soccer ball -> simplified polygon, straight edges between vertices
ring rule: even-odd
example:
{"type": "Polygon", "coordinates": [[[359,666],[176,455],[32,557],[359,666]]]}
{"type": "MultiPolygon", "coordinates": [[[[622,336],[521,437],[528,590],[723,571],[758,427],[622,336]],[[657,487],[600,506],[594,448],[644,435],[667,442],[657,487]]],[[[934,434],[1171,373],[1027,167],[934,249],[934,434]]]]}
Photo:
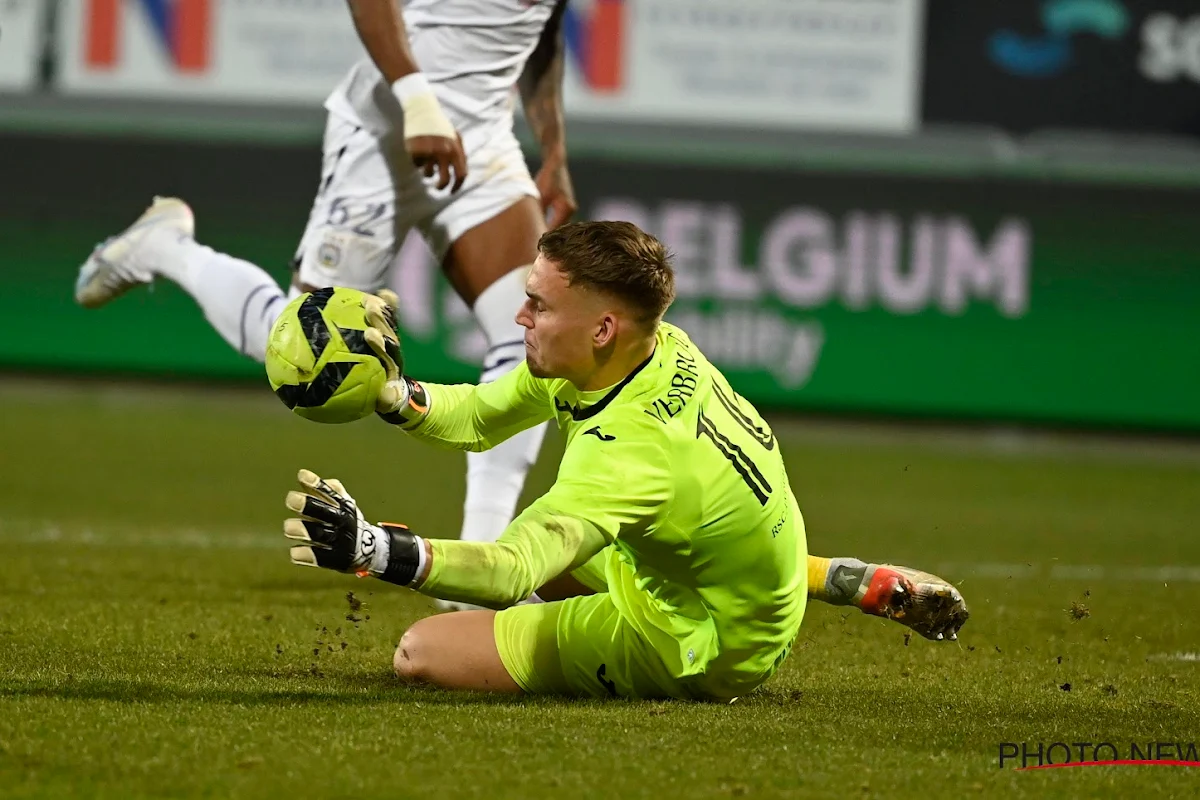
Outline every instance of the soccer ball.
{"type": "Polygon", "coordinates": [[[375,400],[387,377],[381,361],[365,340],[364,332],[368,327],[364,302],[368,296],[361,291],[345,288],[324,288],[313,292],[302,294],[287,305],[275,323],[268,338],[265,365],[270,385],[283,403],[301,417],[321,423],[347,423],[366,417],[375,412],[375,400]]]}

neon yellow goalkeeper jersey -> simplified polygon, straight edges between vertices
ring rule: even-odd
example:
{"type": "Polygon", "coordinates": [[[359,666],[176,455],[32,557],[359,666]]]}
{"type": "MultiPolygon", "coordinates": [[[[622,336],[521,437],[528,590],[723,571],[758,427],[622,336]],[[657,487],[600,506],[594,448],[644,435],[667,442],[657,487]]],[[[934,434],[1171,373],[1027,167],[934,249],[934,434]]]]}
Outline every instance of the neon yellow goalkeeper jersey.
{"type": "Polygon", "coordinates": [[[663,323],[652,356],[621,383],[604,391],[581,393],[566,381],[534,378],[524,364],[495,383],[475,387],[425,385],[430,400],[429,413],[411,433],[424,440],[460,449],[483,450],[534,424],[556,417],[567,438],[566,448],[555,485],[514,520],[496,545],[435,539],[432,572],[421,588],[438,596],[502,607],[529,595],[546,580],[577,567],[604,549],[606,583],[618,611],[653,647],[676,678],[708,673],[734,685],[770,674],[798,631],[806,601],[806,547],[803,524],[790,488],[778,445],[771,429],[679,328],[663,323]]]}

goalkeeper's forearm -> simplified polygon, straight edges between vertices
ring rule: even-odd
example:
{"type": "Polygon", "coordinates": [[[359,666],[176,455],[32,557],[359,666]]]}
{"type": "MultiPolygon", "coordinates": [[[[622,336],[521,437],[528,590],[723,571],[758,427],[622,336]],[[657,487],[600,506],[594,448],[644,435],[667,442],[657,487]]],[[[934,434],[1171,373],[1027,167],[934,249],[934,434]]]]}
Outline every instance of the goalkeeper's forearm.
{"type": "Polygon", "coordinates": [[[419,382],[407,377],[400,380],[401,394],[395,401],[395,410],[380,414],[382,418],[418,439],[444,448],[477,452],[489,449],[518,433],[546,420],[550,414],[539,414],[510,401],[507,391],[509,374],[497,381],[482,385],[443,385],[419,382]]]}
{"type": "Polygon", "coordinates": [[[379,577],[441,599],[472,603],[493,608],[506,608],[528,598],[544,583],[580,565],[605,546],[606,542],[599,529],[585,521],[572,517],[541,514],[530,508],[514,521],[496,543],[425,539],[406,534],[415,544],[396,547],[399,539],[392,534],[388,569],[375,573],[379,577]]]}

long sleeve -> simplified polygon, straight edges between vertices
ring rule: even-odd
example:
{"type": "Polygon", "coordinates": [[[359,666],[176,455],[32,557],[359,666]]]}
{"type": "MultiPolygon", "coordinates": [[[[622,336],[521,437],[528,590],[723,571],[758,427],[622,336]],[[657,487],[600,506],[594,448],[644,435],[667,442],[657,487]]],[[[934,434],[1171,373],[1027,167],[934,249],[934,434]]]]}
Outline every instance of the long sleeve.
{"type": "Polygon", "coordinates": [[[521,431],[553,418],[552,391],[553,381],[535,378],[529,372],[527,365],[523,363],[495,382],[478,385],[445,385],[422,383],[428,397],[429,410],[415,427],[405,429],[410,435],[432,444],[450,449],[477,451],[487,450],[521,431]]]}
{"type": "Polygon", "coordinates": [[[529,597],[545,582],[584,563],[608,543],[599,529],[584,519],[557,514],[549,514],[530,507],[513,521],[499,540],[493,543],[452,540],[430,540],[433,556],[431,572],[419,589],[424,593],[444,599],[473,603],[496,608],[505,608],[529,597]]]}

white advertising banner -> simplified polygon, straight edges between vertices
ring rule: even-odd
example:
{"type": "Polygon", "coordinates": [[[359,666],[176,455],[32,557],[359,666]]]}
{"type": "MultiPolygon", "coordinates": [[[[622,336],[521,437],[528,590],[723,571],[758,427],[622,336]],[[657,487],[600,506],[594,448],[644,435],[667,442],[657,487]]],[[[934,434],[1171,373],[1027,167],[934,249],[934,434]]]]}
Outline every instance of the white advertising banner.
{"type": "MultiPolygon", "coordinates": [[[[917,127],[924,0],[571,0],[564,22],[567,45],[566,106],[568,118],[905,133],[917,127]]],[[[344,0],[269,1],[265,0],[64,0],[60,16],[61,87],[68,92],[199,98],[219,101],[293,104],[320,103],[362,52],[344,0]]]]}
{"type": "Polygon", "coordinates": [[[918,126],[924,0],[579,0],[573,0],[568,28],[571,62],[567,75],[566,104],[571,116],[629,120],[878,132],[909,132],[918,126]]]}
{"type": "Polygon", "coordinates": [[[191,98],[217,101],[292,104],[319,104],[364,50],[357,38],[345,0],[307,0],[303,2],[264,2],[260,0],[64,0],[60,15],[61,52],[60,85],[64,92],[169,98],[191,98]]]}
{"type": "Polygon", "coordinates": [[[26,90],[35,85],[37,78],[42,22],[47,0],[0,0],[0,90],[26,90]]]}

